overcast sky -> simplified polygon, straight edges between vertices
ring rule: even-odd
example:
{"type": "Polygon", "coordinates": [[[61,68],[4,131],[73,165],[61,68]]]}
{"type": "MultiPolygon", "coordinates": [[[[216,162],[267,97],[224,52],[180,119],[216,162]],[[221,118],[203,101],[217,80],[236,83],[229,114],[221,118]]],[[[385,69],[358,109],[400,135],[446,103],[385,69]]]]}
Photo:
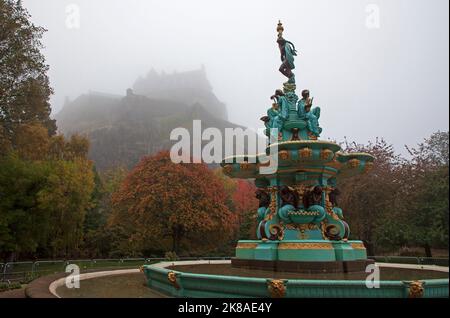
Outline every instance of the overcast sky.
{"type": "Polygon", "coordinates": [[[227,104],[229,117],[232,122],[255,128],[262,127],[261,117],[271,105],[269,97],[286,80],[278,71],[280,59],[276,41],[276,24],[280,18],[285,26],[284,37],[294,43],[298,51],[295,70],[298,95],[302,88],[309,88],[316,104],[322,108],[320,123],[323,128],[321,139],[343,140],[344,136],[363,143],[381,136],[395,145],[397,151],[401,153],[404,144],[413,145],[437,130],[449,130],[449,20],[447,0],[299,0],[288,1],[198,0],[163,1],[139,0],[22,0],[35,23],[49,29],[43,39],[51,83],[55,91],[52,101],[54,113],[60,110],[66,95],[72,99],[91,90],[123,95],[139,75],[144,75],[152,68],[167,72],[197,69],[204,63],[210,81],[218,98],[227,104]],[[72,3],[79,11],[79,28],[70,15],[74,13],[72,3]]]}

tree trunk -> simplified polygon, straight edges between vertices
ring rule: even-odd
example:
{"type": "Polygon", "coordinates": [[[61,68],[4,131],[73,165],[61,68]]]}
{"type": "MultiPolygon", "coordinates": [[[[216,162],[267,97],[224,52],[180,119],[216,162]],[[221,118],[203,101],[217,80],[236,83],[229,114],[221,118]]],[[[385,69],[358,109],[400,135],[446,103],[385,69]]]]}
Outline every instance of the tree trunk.
{"type": "Polygon", "coordinates": [[[178,256],[180,244],[181,238],[181,228],[178,226],[172,228],[172,251],[176,253],[178,256]]]}
{"type": "Polygon", "coordinates": [[[367,252],[367,256],[375,256],[375,252],[373,243],[366,241],[364,241],[364,243],[366,247],[367,252]]]}
{"type": "Polygon", "coordinates": [[[427,242],[424,247],[425,251],[426,257],[430,257],[431,259],[432,255],[431,248],[429,244],[427,242]]]}
{"type": "Polygon", "coordinates": [[[173,231],[172,236],[172,251],[174,251],[175,253],[177,243],[176,242],[177,238],[176,237],[176,233],[177,232],[173,231]]]}

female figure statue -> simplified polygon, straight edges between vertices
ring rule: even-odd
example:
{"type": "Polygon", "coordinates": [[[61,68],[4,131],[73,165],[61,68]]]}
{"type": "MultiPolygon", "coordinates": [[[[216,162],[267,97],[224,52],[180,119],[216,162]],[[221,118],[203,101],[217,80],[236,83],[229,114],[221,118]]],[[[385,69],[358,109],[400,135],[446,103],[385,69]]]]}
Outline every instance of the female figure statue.
{"type": "Polygon", "coordinates": [[[292,71],[295,67],[294,62],[294,58],[297,54],[293,43],[286,40],[280,35],[277,40],[278,45],[280,50],[281,58],[282,63],[279,70],[282,74],[288,78],[288,83],[295,83],[295,76],[292,71]]]}

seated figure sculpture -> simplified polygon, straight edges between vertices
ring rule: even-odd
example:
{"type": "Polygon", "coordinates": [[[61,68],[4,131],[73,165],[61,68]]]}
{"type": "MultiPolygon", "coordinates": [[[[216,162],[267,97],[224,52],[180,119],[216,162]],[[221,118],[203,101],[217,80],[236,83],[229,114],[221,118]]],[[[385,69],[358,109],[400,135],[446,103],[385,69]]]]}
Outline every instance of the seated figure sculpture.
{"type": "Polygon", "coordinates": [[[319,186],[315,186],[312,191],[307,191],[303,198],[303,202],[299,202],[299,195],[295,190],[286,186],[280,188],[281,206],[278,213],[281,219],[289,223],[293,222],[296,223],[320,223],[325,218],[326,212],[322,205],[322,195],[323,189],[319,186]]]}
{"type": "Polygon", "coordinates": [[[283,126],[284,122],[288,117],[288,106],[286,98],[282,90],[275,90],[275,94],[270,97],[273,101],[272,106],[267,112],[267,116],[262,117],[261,120],[263,120],[265,124],[265,127],[271,130],[270,134],[273,139],[271,140],[275,140],[279,139],[283,126]]]}
{"type": "Polygon", "coordinates": [[[312,109],[313,98],[310,98],[310,91],[306,89],[302,91],[302,100],[301,98],[297,105],[298,106],[297,110],[299,118],[305,120],[307,124],[308,131],[315,137],[319,137],[322,129],[319,125],[318,119],[320,118],[320,107],[316,107],[312,109]]]}
{"type": "Polygon", "coordinates": [[[266,214],[268,206],[269,207],[271,199],[270,198],[270,194],[265,191],[261,189],[258,189],[255,194],[255,196],[259,201],[259,205],[257,213],[257,218],[258,222],[262,221],[266,214]]]}
{"type": "Polygon", "coordinates": [[[280,119],[284,122],[288,117],[288,114],[289,108],[287,99],[284,93],[281,89],[276,89],[275,94],[270,97],[273,101],[274,103],[278,105],[279,109],[279,115],[280,119]]]}
{"type": "Polygon", "coordinates": [[[280,190],[281,204],[282,207],[287,205],[291,205],[294,208],[298,208],[299,201],[299,197],[297,192],[293,189],[290,187],[286,186],[282,186],[280,190]]]}

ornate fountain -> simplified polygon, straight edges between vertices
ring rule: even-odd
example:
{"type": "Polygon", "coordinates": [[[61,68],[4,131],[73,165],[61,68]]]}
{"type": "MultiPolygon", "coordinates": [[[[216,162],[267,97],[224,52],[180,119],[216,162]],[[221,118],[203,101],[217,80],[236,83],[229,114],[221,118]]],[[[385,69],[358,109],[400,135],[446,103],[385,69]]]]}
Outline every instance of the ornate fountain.
{"type": "Polygon", "coordinates": [[[296,84],[293,72],[296,53],[294,44],[284,39],[283,34],[284,29],[280,21],[277,27],[277,42],[280,50],[282,63],[279,70],[288,80],[283,85],[283,89],[277,89],[272,97],[272,106],[261,120],[264,122],[269,143],[265,153],[254,156],[224,158],[221,164],[224,173],[230,177],[254,179],[258,189],[256,195],[259,200],[259,208],[257,212],[257,240],[241,240],[237,243],[235,258],[231,259],[233,266],[277,271],[336,272],[364,271],[368,263],[373,262],[367,259],[366,250],[362,241],[349,239],[350,231],[349,225],[344,220],[343,212],[338,203],[337,180],[368,172],[373,166],[374,157],[366,153],[344,153],[338,144],[328,141],[318,140],[323,129],[319,126],[320,108],[314,106],[309,90],[303,88],[300,100],[296,93],[296,84]],[[269,152],[277,157],[278,165],[273,173],[262,172],[261,167],[267,166],[267,159],[269,152]]]}
{"type": "Polygon", "coordinates": [[[283,38],[283,26],[279,22],[277,42],[280,50],[282,63],[279,71],[289,79],[271,98],[274,102],[263,118],[269,143],[265,152],[252,156],[237,156],[224,158],[221,165],[225,174],[231,177],[254,179],[258,189],[255,194],[259,200],[259,207],[257,211],[257,240],[238,240],[235,257],[230,260],[165,261],[142,266],[149,288],[176,297],[284,297],[288,298],[309,297],[374,297],[395,298],[418,297],[448,297],[448,267],[428,266],[427,271],[422,264],[412,269],[408,264],[397,273],[402,264],[389,264],[377,263],[369,268],[366,266],[374,261],[367,259],[366,250],[362,241],[349,239],[350,231],[338,202],[337,180],[368,172],[373,165],[374,157],[365,153],[344,153],[337,143],[319,140],[322,129],[319,124],[320,108],[314,106],[308,90],[302,90],[301,99],[295,94],[296,84],[293,72],[296,53],[294,45],[283,38]],[[395,280],[381,280],[385,273],[396,276],[395,280]],[[382,268],[383,274],[377,278],[375,272],[381,273],[382,268]],[[248,271],[247,268],[266,271],[248,271]]]}

